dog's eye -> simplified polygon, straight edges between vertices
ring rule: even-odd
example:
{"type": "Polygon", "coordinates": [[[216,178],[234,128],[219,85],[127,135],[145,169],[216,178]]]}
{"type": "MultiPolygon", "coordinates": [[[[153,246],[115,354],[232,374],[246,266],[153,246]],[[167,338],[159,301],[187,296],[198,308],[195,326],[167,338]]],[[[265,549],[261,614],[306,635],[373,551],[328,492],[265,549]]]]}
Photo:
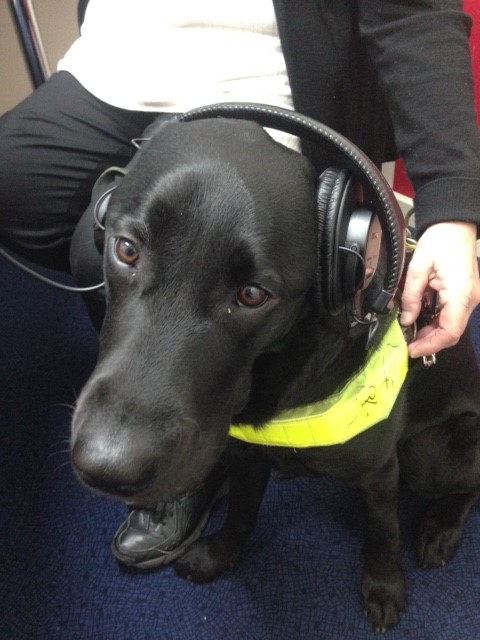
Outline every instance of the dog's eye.
{"type": "Polygon", "coordinates": [[[115,253],[117,258],[123,263],[128,265],[132,265],[136,263],[139,257],[138,250],[133,242],[125,238],[117,238],[115,245],[115,253]]]}
{"type": "Polygon", "coordinates": [[[237,302],[242,306],[250,308],[255,308],[260,306],[266,302],[269,297],[268,292],[261,288],[255,285],[247,285],[238,290],[236,296],[237,302]]]}

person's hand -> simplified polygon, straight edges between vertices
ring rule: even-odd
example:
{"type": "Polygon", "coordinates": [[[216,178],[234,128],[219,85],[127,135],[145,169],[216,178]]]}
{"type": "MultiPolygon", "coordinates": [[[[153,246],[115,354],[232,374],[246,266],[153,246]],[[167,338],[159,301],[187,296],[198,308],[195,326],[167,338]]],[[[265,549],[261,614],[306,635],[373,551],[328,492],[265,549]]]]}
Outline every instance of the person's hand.
{"type": "Polygon", "coordinates": [[[408,269],[401,304],[400,323],[405,326],[411,325],[418,317],[421,307],[423,295],[429,288],[437,292],[440,311],[431,323],[419,330],[416,338],[409,346],[409,355],[414,358],[431,355],[456,344],[465,330],[470,314],[480,301],[480,284],[476,251],[476,225],[458,222],[448,222],[433,225],[426,230],[419,240],[408,269]]]}

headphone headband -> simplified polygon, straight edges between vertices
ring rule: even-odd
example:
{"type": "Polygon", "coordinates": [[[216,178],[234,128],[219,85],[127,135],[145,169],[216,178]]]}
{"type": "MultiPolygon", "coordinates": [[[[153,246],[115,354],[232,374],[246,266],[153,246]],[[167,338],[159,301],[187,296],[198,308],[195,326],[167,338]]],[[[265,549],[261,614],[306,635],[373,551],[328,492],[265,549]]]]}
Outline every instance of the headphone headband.
{"type": "Polygon", "coordinates": [[[372,311],[382,314],[387,312],[400,280],[403,270],[405,250],[405,228],[403,216],[393,193],[384,176],[378,168],[356,145],[334,130],[309,117],[288,109],[256,103],[220,103],[198,107],[176,117],[181,122],[220,117],[255,121],[262,126],[280,130],[326,148],[342,167],[346,167],[363,186],[366,193],[380,211],[379,219],[387,239],[390,258],[383,287],[378,293],[372,305],[372,311]]]}

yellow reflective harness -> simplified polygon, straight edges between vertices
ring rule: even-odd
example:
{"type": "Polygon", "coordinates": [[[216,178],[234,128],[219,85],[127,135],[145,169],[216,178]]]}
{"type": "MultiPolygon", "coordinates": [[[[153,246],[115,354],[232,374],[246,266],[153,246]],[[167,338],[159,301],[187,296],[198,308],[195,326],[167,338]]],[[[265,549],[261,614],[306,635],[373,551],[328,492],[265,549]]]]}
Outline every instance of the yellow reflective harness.
{"type": "Polygon", "coordinates": [[[248,425],[232,425],[229,432],[231,436],[246,442],[260,445],[301,448],[342,444],[362,432],[389,416],[406,376],[408,365],[408,354],[406,342],[399,323],[395,319],[390,326],[380,343],[354,377],[348,381],[344,387],[327,399],[298,408],[282,411],[266,424],[260,427],[255,427],[248,425]]]}

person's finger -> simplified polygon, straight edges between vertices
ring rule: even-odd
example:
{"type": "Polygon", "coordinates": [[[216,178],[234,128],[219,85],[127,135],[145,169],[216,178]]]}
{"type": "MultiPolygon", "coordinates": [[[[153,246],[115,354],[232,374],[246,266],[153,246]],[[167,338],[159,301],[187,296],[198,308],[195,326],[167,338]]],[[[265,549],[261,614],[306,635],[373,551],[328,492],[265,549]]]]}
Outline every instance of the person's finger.
{"type": "Polygon", "coordinates": [[[413,257],[408,269],[401,299],[401,308],[400,323],[405,326],[412,325],[417,319],[421,310],[422,304],[422,300],[429,283],[429,269],[421,263],[417,266],[418,261],[416,262],[413,257]]]}
{"type": "Polygon", "coordinates": [[[426,356],[438,353],[442,349],[450,347],[456,344],[465,330],[470,313],[469,305],[465,304],[461,297],[454,297],[451,301],[445,304],[441,309],[437,317],[433,320],[431,324],[427,325],[420,330],[417,335],[416,340],[409,345],[409,355],[414,358],[426,356]]]}

